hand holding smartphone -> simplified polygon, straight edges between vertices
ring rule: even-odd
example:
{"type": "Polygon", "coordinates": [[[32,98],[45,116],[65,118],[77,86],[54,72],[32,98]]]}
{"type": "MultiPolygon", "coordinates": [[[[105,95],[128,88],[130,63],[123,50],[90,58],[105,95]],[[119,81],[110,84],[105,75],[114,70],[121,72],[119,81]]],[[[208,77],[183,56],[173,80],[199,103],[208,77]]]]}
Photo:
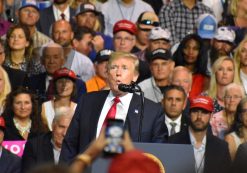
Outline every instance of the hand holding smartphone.
{"type": "Polygon", "coordinates": [[[124,131],[124,121],[120,119],[109,119],[107,123],[105,134],[106,139],[108,142],[104,149],[104,154],[107,156],[109,156],[122,153],[124,152],[124,149],[122,145],[121,145],[122,143],[124,131]]]}

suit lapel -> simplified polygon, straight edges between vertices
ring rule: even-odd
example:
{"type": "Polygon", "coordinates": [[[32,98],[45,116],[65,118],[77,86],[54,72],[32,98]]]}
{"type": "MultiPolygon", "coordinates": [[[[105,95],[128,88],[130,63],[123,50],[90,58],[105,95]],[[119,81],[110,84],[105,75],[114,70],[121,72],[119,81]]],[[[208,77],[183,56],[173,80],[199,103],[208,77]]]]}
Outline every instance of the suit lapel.
{"type": "Polygon", "coordinates": [[[49,10],[47,10],[47,20],[49,20],[49,22],[48,23],[52,25],[56,20],[55,19],[55,15],[53,10],[53,6],[52,4],[49,8],[48,6],[49,10]]]}
{"type": "Polygon", "coordinates": [[[54,157],[53,146],[51,142],[51,137],[52,139],[51,135],[52,137],[52,133],[49,133],[48,137],[45,138],[44,147],[46,149],[46,153],[43,153],[45,158],[50,158],[48,159],[54,161],[54,157]]]}
{"type": "Polygon", "coordinates": [[[137,141],[138,135],[139,122],[141,113],[141,97],[135,94],[133,94],[128,111],[127,116],[125,123],[125,128],[129,130],[130,134],[130,135],[134,141],[137,141]]]}
{"type": "Polygon", "coordinates": [[[207,133],[207,139],[205,153],[205,163],[204,172],[208,172],[208,169],[212,167],[211,163],[213,163],[211,162],[215,159],[214,156],[215,154],[213,150],[212,150],[214,147],[214,143],[212,143],[212,142],[211,138],[212,139],[210,134],[207,133]]]}
{"type": "Polygon", "coordinates": [[[106,99],[109,93],[109,91],[100,91],[102,92],[98,92],[97,99],[96,97],[95,101],[93,105],[92,104],[93,108],[90,118],[90,126],[89,124],[90,129],[93,129],[90,132],[90,137],[92,137],[91,141],[94,137],[95,139],[96,134],[98,121],[103,107],[106,99]]]}

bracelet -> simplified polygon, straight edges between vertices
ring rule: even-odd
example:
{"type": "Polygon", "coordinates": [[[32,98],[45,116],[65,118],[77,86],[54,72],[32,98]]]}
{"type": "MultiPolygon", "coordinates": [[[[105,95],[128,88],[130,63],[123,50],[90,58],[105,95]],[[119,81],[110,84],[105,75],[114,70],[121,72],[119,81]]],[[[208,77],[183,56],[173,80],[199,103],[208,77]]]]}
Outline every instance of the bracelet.
{"type": "Polygon", "coordinates": [[[81,161],[87,166],[89,166],[90,165],[92,160],[90,156],[87,154],[81,154],[77,156],[76,159],[81,161]]]}

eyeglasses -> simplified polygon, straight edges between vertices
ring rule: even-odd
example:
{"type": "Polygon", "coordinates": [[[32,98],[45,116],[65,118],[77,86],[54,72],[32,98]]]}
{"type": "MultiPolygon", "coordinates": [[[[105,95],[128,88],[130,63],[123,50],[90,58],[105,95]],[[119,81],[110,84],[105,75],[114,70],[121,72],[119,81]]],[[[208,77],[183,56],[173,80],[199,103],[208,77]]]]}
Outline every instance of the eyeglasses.
{"type": "Polygon", "coordinates": [[[139,24],[150,25],[157,27],[160,26],[160,23],[156,21],[147,20],[143,20],[139,22],[139,24]]]}
{"type": "Polygon", "coordinates": [[[224,98],[229,100],[232,99],[236,100],[237,99],[242,99],[242,96],[236,96],[238,95],[231,96],[227,96],[227,94],[224,98]]]}

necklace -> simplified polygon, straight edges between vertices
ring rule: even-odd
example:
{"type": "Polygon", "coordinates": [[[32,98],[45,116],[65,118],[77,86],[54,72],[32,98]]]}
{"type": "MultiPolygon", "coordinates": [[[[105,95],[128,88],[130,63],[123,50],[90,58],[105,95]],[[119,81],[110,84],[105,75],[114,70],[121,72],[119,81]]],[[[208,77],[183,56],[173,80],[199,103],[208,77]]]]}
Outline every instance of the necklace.
{"type": "Polygon", "coordinates": [[[13,117],[14,124],[17,129],[22,137],[24,136],[26,132],[29,133],[30,133],[31,126],[31,122],[32,122],[30,119],[26,126],[21,126],[18,121],[19,120],[17,120],[14,118],[13,117]]]}
{"type": "MultiPolygon", "coordinates": [[[[117,4],[122,17],[122,19],[126,19],[124,14],[120,5],[120,1],[118,0],[117,0],[117,4]]],[[[128,18],[127,20],[131,21],[131,20],[133,16],[134,11],[136,3],[135,1],[133,6],[132,4],[131,14],[130,12],[129,20],[128,18]]],[[[127,13],[128,15],[128,12],[127,13]]]]}

